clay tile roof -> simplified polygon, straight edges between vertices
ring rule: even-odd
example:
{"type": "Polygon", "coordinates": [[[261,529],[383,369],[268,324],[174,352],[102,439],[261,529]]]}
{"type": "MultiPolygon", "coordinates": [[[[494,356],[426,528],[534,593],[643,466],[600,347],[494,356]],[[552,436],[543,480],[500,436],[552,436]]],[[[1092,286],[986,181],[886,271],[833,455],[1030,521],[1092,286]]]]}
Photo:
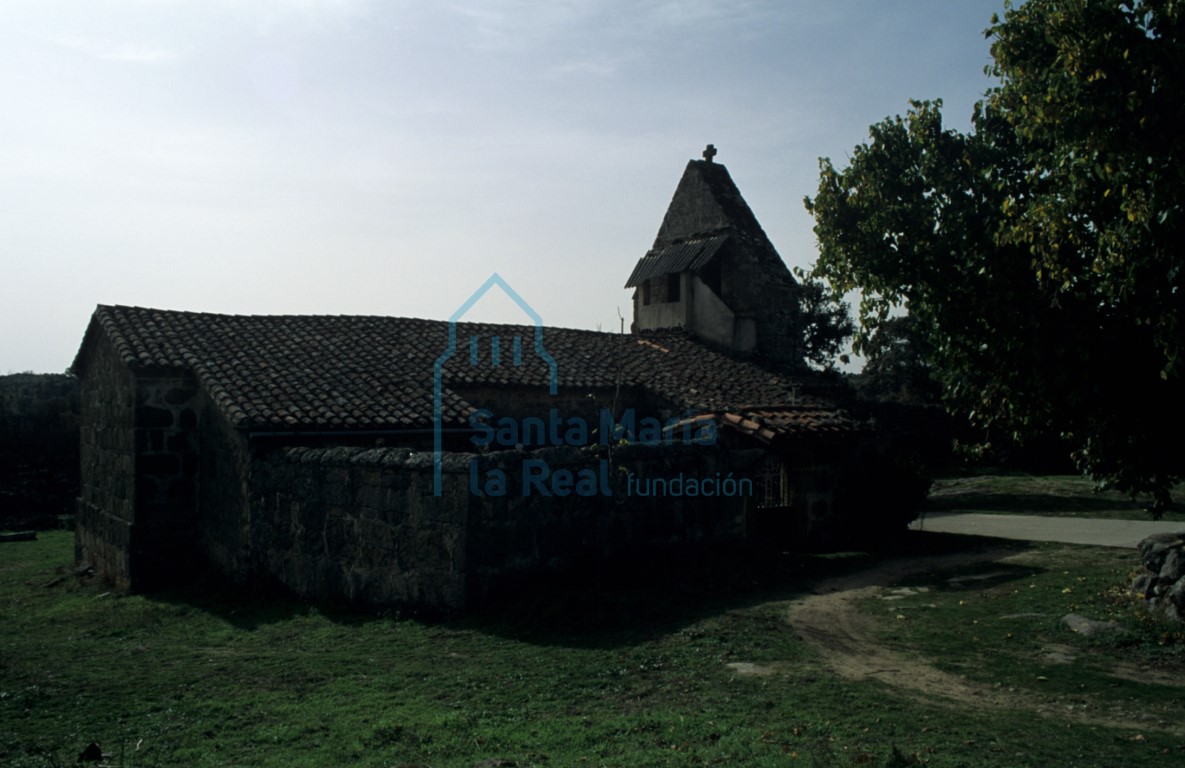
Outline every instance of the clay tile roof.
{"type": "Polygon", "coordinates": [[[719,251],[728,238],[727,234],[695,238],[674,243],[652,249],[637,264],[625,285],[626,288],[635,287],[652,278],[668,274],[675,274],[688,270],[698,271],[708,264],[719,251]]]}
{"type": "MultiPolygon", "coordinates": [[[[445,321],[389,317],[345,316],[227,315],[99,305],[94,314],[74,367],[84,375],[91,336],[102,331],[129,369],[177,369],[191,372],[234,427],[251,430],[428,428],[433,424],[436,364],[449,347],[449,324],[445,321]]],[[[641,389],[687,411],[716,414],[758,438],[795,431],[845,431],[858,425],[829,403],[799,396],[800,380],[719,354],[681,333],[645,336],[545,327],[542,346],[555,362],[559,389],[614,388],[619,373],[622,387],[641,389]],[[745,410],[751,403],[773,403],[773,407],[745,410]]],[[[472,408],[463,394],[471,386],[549,389],[550,365],[535,354],[534,326],[457,323],[454,352],[441,365],[440,402],[445,424],[464,425],[472,408]],[[498,365],[494,365],[493,338],[498,338],[498,365]]]]}
{"type": "Polygon", "coordinates": [[[866,429],[867,425],[853,418],[841,408],[820,400],[799,400],[794,403],[765,407],[741,407],[731,411],[720,411],[696,414],[666,428],[676,432],[710,422],[715,422],[723,428],[751,437],[765,444],[772,444],[794,436],[806,434],[816,435],[850,433],[866,429]]]}
{"type": "Polygon", "coordinates": [[[853,418],[842,409],[819,402],[807,403],[744,409],[743,414],[745,420],[741,425],[754,424],[753,435],[767,442],[772,442],[777,436],[804,432],[817,433],[832,433],[849,432],[862,428],[862,424],[853,418]]]}
{"type": "Polygon", "coordinates": [[[625,287],[630,288],[642,285],[651,278],[688,271],[699,273],[715,260],[730,258],[729,253],[742,252],[749,254],[744,258],[760,262],[773,280],[793,283],[791,274],[742,196],[724,165],[706,160],[692,160],[688,164],[669,205],[652,248],[638,261],[625,287]]]}

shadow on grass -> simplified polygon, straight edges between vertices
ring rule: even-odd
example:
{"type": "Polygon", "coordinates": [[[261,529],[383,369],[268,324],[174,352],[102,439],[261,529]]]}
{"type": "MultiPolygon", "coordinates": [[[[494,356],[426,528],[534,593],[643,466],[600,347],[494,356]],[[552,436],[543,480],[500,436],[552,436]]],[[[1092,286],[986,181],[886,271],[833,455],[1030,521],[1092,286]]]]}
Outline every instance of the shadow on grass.
{"type": "Polygon", "coordinates": [[[184,606],[210,614],[239,629],[252,631],[264,626],[281,623],[299,616],[306,616],[312,611],[321,608],[315,603],[302,600],[286,588],[270,582],[243,584],[234,583],[207,568],[198,573],[188,582],[160,588],[144,593],[148,599],[170,605],[184,606]]]}
{"type": "MultiPolygon", "coordinates": [[[[818,579],[853,573],[893,558],[948,554],[1002,546],[1001,540],[910,530],[870,551],[806,553],[737,545],[670,549],[610,565],[587,566],[560,572],[526,574],[515,581],[501,584],[476,607],[457,615],[406,607],[380,607],[304,601],[276,584],[239,585],[205,572],[184,585],[152,592],[148,598],[167,604],[184,605],[213,615],[240,629],[251,630],[315,612],[341,625],[363,625],[378,621],[406,620],[453,630],[482,633],[534,644],[604,649],[635,644],[676,631],[701,620],[766,602],[790,599],[805,592],[818,579]]],[[[1009,542],[1019,550],[1026,546],[1020,542],[1009,542]]]]}
{"type": "Polygon", "coordinates": [[[1119,510],[1140,512],[1146,508],[1146,503],[1124,499],[1100,497],[1021,493],[987,493],[970,491],[966,493],[953,493],[929,497],[925,511],[972,511],[1026,513],[1062,513],[1103,512],[1119,510]]]}
{"type": "Polygon", "coordinates": [[[808,591],[820,579],[855,573],[890,559],[969,552],[989,548],[1027,549],[1025,542],[1005,542],[989,538],[911,531],[883,543],[873,551],[849,551],[819,554],[789,553],[742,546],[676,550],[607,569],[586,569],[550,576],[495,595],[478,610],[451,623],[457,626],[535,644],[603,648],[634,644],[673,632],[704,619],[768,602],[791,599],[808,591]]]}
{"type": "Polygon", "coordinates": [[[991,561],[953,569],[947,568],[915,574],[897,581],[893,586],[927,586],[930,590],[942,593],[954,593],[980,591],[1016,581],[1028,580],[1035,576],[1048,572],[1048,568],[1032,565],[1025,565],[1013,563],[1003,563],[991,561]]]}

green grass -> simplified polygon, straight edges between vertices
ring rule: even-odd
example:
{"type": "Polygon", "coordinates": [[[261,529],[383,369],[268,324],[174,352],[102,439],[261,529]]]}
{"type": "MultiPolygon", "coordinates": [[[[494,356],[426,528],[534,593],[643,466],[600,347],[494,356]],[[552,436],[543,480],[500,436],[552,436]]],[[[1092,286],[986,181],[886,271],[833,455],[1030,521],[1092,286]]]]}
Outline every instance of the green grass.
{"type": "MultiPolygon", "coordinates": [[[[99,741],[114,766],[181,766],[494,766],[1112,766],[1170,764],[1182,756],[1182,740],[1151,731],[1137,735],[1126,729],[1068,724],[1022,712],[977,712],[917,698],[879,683],[840,681],[787,625],[786,606],[814,578],[870,564],[867,556],[815,557],[731,554],[657,561],[652,569],[552,580],[545,588],[512,595],[474,616],[443,620],[389,614],[369,615],[309,605],[274,595],[236,593],[206,581],[168,595],[121,595],[70,575],[72,536],[56,531],[29,543],[0,545],[0,766],[70,765],[88,741],[99,741]],[[772,665],[777,672],[763,677],[741,677],[727,666],[730,661],[772,665]]],[[[1006,626],[992,623],[1000,613],[1032,609],[1051,613],[1064,608],[1063,582],[1088,596],[1100,592],[1124,563],[1081,555],[1067,575],[1048,566],[987,590],[1006,589],[1009,595],[962,606],[944,605],[907,623],[884,616],[888,640],[931,653],[948,666],[986,657],[1006,626]],[[964,620],[977,610],[985,629],[964,620]]],[[[1057,629],[1051,621],[1007,626],[1018,646],[1057,629]]],[[[1027,672],[1002,665],[984,672],[1020,685],[1027,672]]],[[[911,533],[910,542],[929,547],[966,539],[911,533]]],[[[1131,695],[1158,695],[1150,686],[1136,686],[1131,695]]],[[[1083,655],[1111,653],[1091,646],[1083,655]]]]}
{"type": "MultiPolygon", "coordinates": [[[[1139,560],[1132,550],[1038,544],[1018,562],[992,562],[970,568],[919,575],[902,582],[910,592],[889,590],[863,602],[862,609],[877,618],[882,642],[909,655],[930,660],[938,668],[976,682],[989,689],[1004,689],[1047,701],[1053,706],[1120,716],[1150,714],[1149,727],[1158,719],[1180,727],[1185,721],[1185,626],[1151,617],[1122,586],[1130,582],[1139,560]],[[1120,634],[1088,638],[1071,631],[1060,619],[1071,611],[1099,621],[1116,621],[1124,628],[1120,634]]],[[[1185,749],[1180,738],[1176,749],[1185,749]]]]}
{"type": "MultiPolygon", "coordinates": [[[[1147,509],[1151,502],[1150,497],[1139,497],[1134,500],[1127,495],[1116,491],[1097,491],[1093,482],[1086,477],[1070,475],[1036,476],[1024,474],[985,474],[973,476],[943,478],[935,481],[925,508],[928,512],[962,511],[1001,514],[1036,514],[1048,516],[1087,517],[1136,520],[1150,520],[1147,509]]],[[[1185,521],[1185,511],[1178,509],[1166,512],[1163,519],[1185,521]]],[[[1174,499],[1180,498],[1185,486],[1175,488],[1174,499]]]]}

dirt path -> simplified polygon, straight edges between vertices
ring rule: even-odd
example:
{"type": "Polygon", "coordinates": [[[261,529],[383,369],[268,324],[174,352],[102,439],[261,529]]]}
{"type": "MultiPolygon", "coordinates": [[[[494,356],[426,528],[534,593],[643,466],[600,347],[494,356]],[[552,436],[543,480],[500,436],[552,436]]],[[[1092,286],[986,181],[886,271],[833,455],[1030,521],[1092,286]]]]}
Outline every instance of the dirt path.
{"type": "Polygon", "coordinates": [[[1145,712],[1120,710],[1113,705],[1086,697],[1041,696],[1033,692],[1007,689],[969,680],[939,669],[926,661],[886,646],[876,636],[876,618],[859,611],[858,602],[881,593],[883,588],[909,576],[934,571],[941,571],[985,562],[1024,563],[1036,555],[1003,548],[935,557],[899,559],[881,564],[864,571],[823,581],[815,586],[814,594],[791,602],[787,618],[794,630],[817,650],[823,662],[842,678],[854,680],[874,679],[921,700],[945,699],[972,709],[1026,709],[1044,716],[1088,724],[1162,731],[1185,736],[1185,728],[1145,712]]]}

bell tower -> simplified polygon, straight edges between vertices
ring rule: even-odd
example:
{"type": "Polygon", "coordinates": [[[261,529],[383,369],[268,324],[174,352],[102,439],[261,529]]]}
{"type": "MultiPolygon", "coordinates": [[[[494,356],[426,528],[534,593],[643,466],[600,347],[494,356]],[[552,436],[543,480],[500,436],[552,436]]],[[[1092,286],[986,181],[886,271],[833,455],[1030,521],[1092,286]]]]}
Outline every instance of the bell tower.
{"type": "Polygon", "coordinates": [[[797,339],[798,285],[749,208],[724,165],[715,162],[716,148],[709,143],[700,160],[689,161],[665,215],[652,248],[638,261],[625,286],[634,289],[632,332],[683,330],[708,344],[737,357],[760,357],[781,365],[802,366],[802,353],[797,339]]]}

